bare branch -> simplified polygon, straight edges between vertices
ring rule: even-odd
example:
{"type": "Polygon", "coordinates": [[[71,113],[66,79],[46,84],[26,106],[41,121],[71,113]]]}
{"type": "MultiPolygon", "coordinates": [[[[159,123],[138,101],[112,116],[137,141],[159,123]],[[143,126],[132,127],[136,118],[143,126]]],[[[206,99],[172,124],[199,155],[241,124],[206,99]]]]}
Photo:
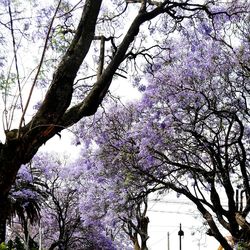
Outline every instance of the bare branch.
{"type": "Polygon", "coordinates": [[[23,110],[19,125],[17,137],[19,138],[20,134],[19,132],[21,128],[24,118],[26,112],[30,102],[31,97],[33,93],[34,88],[36,84],[38,77],[39,74],[44,60],[45,54],[47,48],[48,40],[49,42],[49,37],[52,27],[61,3],[61,0],[59,0],[59,1],[54,14],[51,20],[48,30],[44,45],[43,50],[40,61],[38,66],[37,71],[32,84],[28,97],[27,101],[23,110]]]}

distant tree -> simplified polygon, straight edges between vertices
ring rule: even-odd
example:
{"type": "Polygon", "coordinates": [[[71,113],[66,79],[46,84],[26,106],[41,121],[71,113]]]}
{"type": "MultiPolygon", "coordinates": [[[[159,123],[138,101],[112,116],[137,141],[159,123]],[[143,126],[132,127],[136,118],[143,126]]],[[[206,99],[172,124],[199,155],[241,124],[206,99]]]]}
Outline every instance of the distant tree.
{"type": "MultiPolygon", "coordinates": [[[[147,197],[139,195],[148,187],[143,187],[133,175],[127,168],[123,168],[115,162],[114,158],[110,157],[111,152],[108,153],[100,148],[96,148],[97,143],[84,140],[86,143],[81,154],[81,156],[76,165],[81,166],[83,173],[79,179],[79,187],[83,187],[84,189],[79,211],[88,211],[88,213],[81,214],[87,224],[96,226],[95,225],[101,222],[106,227],[107,235],[116,242],[118,241],[122,245],[117,249],[126,247],[127,250],[130,247],[129,238],[133,244],[134,249],[140,249],[147,250],[147,241],[149,237],[148,232],[148,227],[149,219],[146,214],[147,212],[147,197]],[[125,233],[128,237],[124,237],[125,233]],[[111,158],[113,162],[110,162],[111,158]]],[[[80,130],[84,133],[80,135],[84,138],[83,134],[90,132],[91,133],[94,131],[80,130]]]]}
{"type": "Polygon", "coordinates": [[[124,228],[124,230],[129,236],[134,245],[134,250],[148,250],[147,243],[148,238],[149,240],[148,229],[149,219],[147,215],[146,216],[148,205],[146,196],[142,198],[144,199],[135,199],[136,202],[134,210],[128,211],[128,216],[130,212],[132,212],[130,218],[129,216],[121,218],[124,222],[123,230],[124,228]],[[135,215],[133,213],[134,211],[135,215]]]}
{"type": "MultiPolygon", "coordinates": [[[[81,210],[86,210],[90,207],[96,207],[96,209],[92,209],[93,215],[91,212],[86,215],[89,218],[98,218],[98,212],[103,211],[104,217],[112,211],[109,224],[122,224],[123,229],[133,243],[134,249],[147,249],[148,231],[149,218],[147,216],[147,209],[148,205],[147,198],[148,194],[151,193],[151,188],[156,191],[152,186],[148,185],[146,178],[142,178],[138,171],[139,158],[136,152],[138,149],[134,141],[129,138],[127,140],[127,133],[139,116],[135,110],[122,106],[126,111],[121,111],[117,105],[110,107],[109,111],[112,115],[105,115],[105,112],[99,112],[95,115],[94,122],[91,118],[82,123],[81,121],[76,128],[79,132],[79,137],[75,142],[81,144],[83,149],[78,164],[85,167],[84,173],[88,180],[92,183],[92,187],[87,191],[83,201],[84,205],[81,210]],[[84,138],[91,138],[87,140],[84,138]]],[[[79,178],[85,183],[85,178],[79,178]]]]}
{"type": "MultiPolygon", "coordinates": [[[[37,224],[29,225],[29,238],[38,243],[41,236],[42,240],[42,247],[49,249],[97,249],[121,249],[125,245],[129,250],[129,240],[122,231],[122,223],[113,223],[118,221],[117,211],[112,211],[113,207],[118,206],[116,198],[119,198],[114,196],[108,201],[95,198],[100,194],[105,198],[113,191],[111,189],[104,192],[97,179],[91,178],[85,172],[86,166],[73,163],[67,163],[67,160],[63,159],[58,156],[49,154],[39,154],[34,157],[32,168],[35,175],[40,177],[41,182],[42,192],[46,194],[46,199],[44,199],[39,207],[40,211],[40,217],[37,224]],[[106,204],[110,201],[110,205],[106,204]]],[[[15,231],[19,231],[20,236],[25,229],[15,228],[15,224],[12,224],[10,228],[11,235],[15,235],[15,231]]],[[[97,176],[93,169],[90,175],[97,176]]]]}

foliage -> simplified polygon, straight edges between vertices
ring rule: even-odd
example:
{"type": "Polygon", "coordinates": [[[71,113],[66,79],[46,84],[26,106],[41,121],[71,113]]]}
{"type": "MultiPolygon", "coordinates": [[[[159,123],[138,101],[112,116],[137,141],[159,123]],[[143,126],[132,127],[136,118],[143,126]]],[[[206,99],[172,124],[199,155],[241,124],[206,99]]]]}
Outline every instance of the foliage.
{"type": "MultiPolygon", "coordinates": [[[[102,249],[122,249],[126,246],[128,250],[133,243],[139,245],[138,240],[139,234],[142,241],[143,249],[146,250],[146,242],[148,238],[147,230],[148,220],[146,216],[147,206],[147,202],[134,199],[138,191],[137,187],[133,187],[132,182],[127,180],[122,182],[113,170],[109,168],[111,172],[105,171],[98,164],[97,157],[89,155],[87,162],[86,159],[86,153],[90,151],[85,149],[81,157],[74,163],[67,163],[67,159],[61,159],[57,156],[48,154],[42,154],[35,156],[32,165],[27,168],[23,167],[19,175],[32,183],[32,180],[40,176],[39,188],[41,193],[45,194],[43,199],[39,202],[39,225],[34,224],[27,227],[22,223],[22,229],[17,228],[18,221],[12,224],[10,230],[14,236],[16,234],[21,235],[26,233],[31,241],[38,242],[38,231],[42,230],[42,245],[47,249],[53,249],[56,247],[64,247],[64,249],[80,249],[84,246],[87,249],[97,248],[96,246],[102,245],[102,249]],[[129,238],[133,241],[129,244],[129,238]],[[30,178],[32,172],[32,178],[30,178]]],[[[36,195],[36,189],[33,188],[26,199],[26,203],[32,202],[32,198],[36,195]]],[[[20,197],[28,193],[25,188],[18,191],[20,197]]]]}
{"type": "MultiPolygon", "coordinates": [[[[3,243],[0,244],[0,249],[3,250],[25,250],[24,244],[20,241],[19,237],[15,237],[14,241],[10,240],[9,240],[7,244],[3,243]]],[[[33,248],[30,250],[35,250],[37,249],[33,249],[33,248]]]]}
{"type": "MultiPolygon", "coordinates": [[[[15,237],[14,242],[13,242],[10,240],[7,245],[8,249],[24,250],[25,250],[25,246],[24,245],[21,241],[19,237],[15,237]]],[[[34,249],[30,248],[32,249],[30,250],[36,250],[34,249]]]]}
{"type": "Polygon", "coordinates": [[[244,250],[248,249],[249,245],[245,243],[242,243],[240,242],[237,247],[237,250],[244,250]]]}
{"type": "Polygon", "coordinates": [[[7,250],[8,249],[3,241],[0,245],[0,249],[3,250],[7,250]]]}

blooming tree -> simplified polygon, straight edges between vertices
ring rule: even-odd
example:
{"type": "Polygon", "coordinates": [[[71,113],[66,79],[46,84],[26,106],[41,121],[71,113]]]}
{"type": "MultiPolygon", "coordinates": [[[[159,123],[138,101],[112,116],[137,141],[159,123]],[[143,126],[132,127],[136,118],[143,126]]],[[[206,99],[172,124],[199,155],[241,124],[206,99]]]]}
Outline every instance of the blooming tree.
{"type": "MultiPolygon", "coordinates": [[[[77,177],[79,180],[78,186],[83,188],[82,193],[82,197],[79,210],[86,225],[95,225],[101,222],[105,225],[109,236],[113,239],[123,237],[121,242],[128,242],[128,239],[124,235],[124,231],[132,242],[135,249],[140,249],[144,250],[148,249],[146,243],[149,237],[148,234],[148,226],[149,220],[146,214],[147,212],[147,203],[146,196],[141,196],[140,193],[147,189],[147,186],[141,185],[130,170],[124,166],[123,167],[110,156],[111,152],[108,153],[99,148],[94,140],[90,141],[83,140],[85,143],[80,157],[77,162],[76,166],[81,166],[82,172],[83,173],[81,178],[77,177]],[[88,213],[83,212],[88,210],[88,213]]],[[[82,135],[84,139],[86,134],[93,130],[84,130],[82,135]]],[[[120,248],[124,248],[125,245],[121,245],[120,248]]],[[[94,133],[98,133],[96,129],[94,133]]],[[[76,173],[78,171],[72,170],[76,173]]],[[[129,246],[126,246],[128,250],[129,246]]]]}
{"type": "MultiPolygon", "coordinates": [[[[39,176],[41,183],[39,183],[40,192],[44,194],[45,199],[41,199],[37,201],[38,213],[38,223],[26,224],[22,224],[22,228],[16,223],[10,225],[9,239],[14,239],[17,234],[21,239],[23,234],[26,236],[23,240],[26,244],[27,238],[36,245],[40,244],[47,249],[83,249],[120,249],[132,249],[132,243],[123,229],[129,225],[133,225],[133,230],[137,229],[137,225],[132,222],[145,217],[146,210],[145,208],[143,216],[140,216],[139,202],[133,201],[137,212],[135,216],[132,204],[128,205],[126,198],[123,198],[125,193],[124,189],[122,185],[117,186],[112,184],[116,176],[110,181],[110,175],[108,176],[94,168],[89,169],[89,162],[85,161],[85,155],[75,163],[68,164],[67,160],[62,159],[58,156],[47,154],[36,155],[33,160],[32,167],[29,169],[22,167],[22,176],[26,178],[29,176],[29,184],[33,183],[34,177],[39,176]]],[[[36,196],[35,190],[23,188],[18,191],[13,190],[13,195],[20,197],[26,197],[26,206],[30,207],[34,202],[32,197],[36,196]]]]}
{"type": "Polygon", "coordinates": [[[182,27],[181,32],[177,38],[172,38],[175,43],[164,63],[155,64],[152,72],[152,67],[145,81],[140,83],[139,87],[143,93],[142,101],[132,105],[126,109],[119,105],[110,109],[116,109],[118,113],[110,112],[102,121],[102,132],[96,135],[96,143],[108,155],[110,163],[121,166],[122,171],[127,167],[141,183],[146,183],[151,191],[162,189],[170,189],[185,196],[193,202],[206,221],[208,228],[208,234],[214,236],[220,243],[224,249],[232,250],[235,245],[249,247],[250,241],[250,231],[249,214],[250,210],[249,161],[249,78],[250,71],[249,62],[249,14],[240,16],[231,16],[223,15],[213,19],[212,24],[201,20],[197,22],[191,22],[189,31],[182,27]],[[223,235],[221,227],[229,232],[234,242],[234,246],[229,244],[223,235]]]}

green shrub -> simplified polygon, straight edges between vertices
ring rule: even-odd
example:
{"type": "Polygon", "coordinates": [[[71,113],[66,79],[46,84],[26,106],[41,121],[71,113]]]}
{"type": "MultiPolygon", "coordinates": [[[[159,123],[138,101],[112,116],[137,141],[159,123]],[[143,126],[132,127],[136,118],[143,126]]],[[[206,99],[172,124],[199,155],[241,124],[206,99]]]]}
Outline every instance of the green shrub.
{"type": "Polygon", "coordinates": [[[0,245],[0,250],[9,250],[9,249],[3,241],[0,245]]]}

